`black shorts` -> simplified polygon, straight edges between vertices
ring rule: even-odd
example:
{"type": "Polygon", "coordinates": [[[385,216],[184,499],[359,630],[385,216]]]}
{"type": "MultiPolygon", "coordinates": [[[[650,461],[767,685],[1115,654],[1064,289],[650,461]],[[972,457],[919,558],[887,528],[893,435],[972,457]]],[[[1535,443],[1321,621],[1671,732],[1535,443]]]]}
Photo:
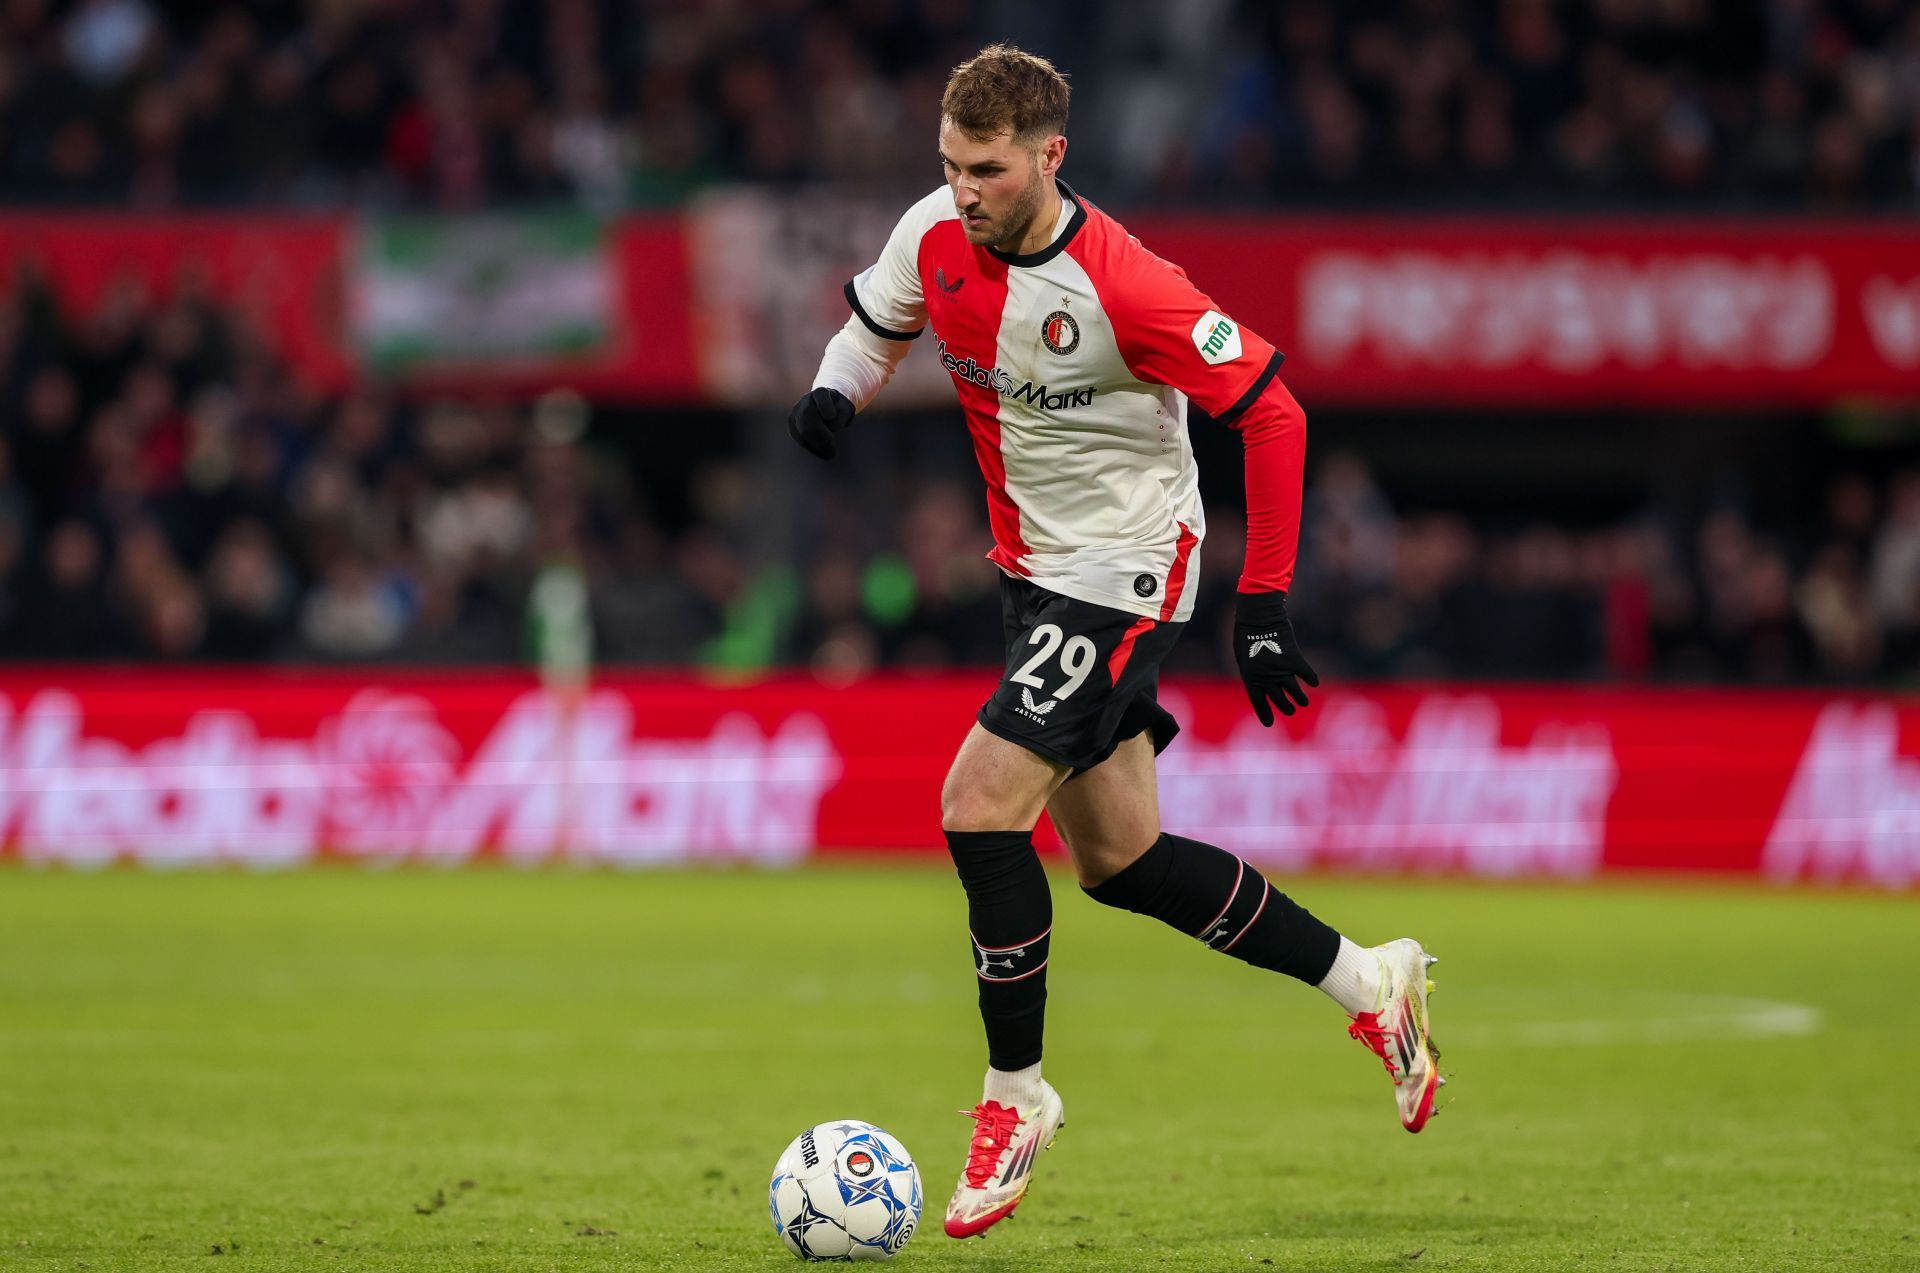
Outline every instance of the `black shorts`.
{"type": "Polygon", "coordinates": [[[1063,596],[1025,580],[1002,575],[1003,625],[1008,649],[1002,681],[976,718],[985,729],[1052,761],[1082,772],[1106,760],[1120,743],[1144,731],[1150,732],[1156,755],[1172,741],[1180,726],[1156,700],[1158,669],[1185,624],[1159,621],[1063,596]]]}

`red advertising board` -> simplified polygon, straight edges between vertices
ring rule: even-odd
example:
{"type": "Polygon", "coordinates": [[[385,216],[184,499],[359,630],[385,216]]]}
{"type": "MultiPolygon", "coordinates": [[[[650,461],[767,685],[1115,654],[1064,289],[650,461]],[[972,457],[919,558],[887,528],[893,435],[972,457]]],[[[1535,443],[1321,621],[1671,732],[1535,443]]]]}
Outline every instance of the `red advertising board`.
{"type": "MultiPolygon", "coordinates": [[[[1147,246],[1178,264],[1229,313],[1289,353],[1285,378],[1310,409],[1322,406],[1819,406],[1855,396],[1920,401],[1920,222],[1778,219],[1141,217],[1125,218],[1147,246]]],[[[678,216],[626,218],[612,225],[605,267],[617,273],[613,339],[587,360],[481,362],[426,382],[433,389],[527,392],[563,382],[614,400],[784,406],[813,373],[821,347],[846,316],[840,285],[876,253],[897,207],[840,199],[829,216],[794,219],[783,196],[750,193],[706,201],[678,216]]],[[[244,214],[152,216],[0,215],[0,273],[37,259],[78,313],[89,313],[114,279],[130,275],[165,293],[184,270],[204,270],[215,293],[239,305],[314,384],[335,389],[356,373],[341,327],[352,224],[347,218],[244,214]]],[[[950,402],[947,377],[910,359],[883,403],[950,402]]]]}
{"type": "Polygon", "coordinates": [[[1316,405],[1606,405],[1819,406],[1852,396],[1920,400],[1920,224],[1911,219],[1851,222],[1761,219],[1461,218],[1135,218],[1129,225],[1149,248],[1182,266],[1225,310],[1289,354],[1284,377],[1310,409],[1316,405]]]}
{"type": "MultiPolygon", "coordinates": [[[[111,289],[131,283],[153,298],[165,298],[184,285],[197,286],[244,317],[303,378],[321,390],[337,391],[363,373],[344,326],[353,271],[363,265],[349,248],[356,228],[351,218],[329,215],[60,213],[0,215],[0,289],[22,265],[41,270],[68,313],[82,319],[93,314],[111,289]]],[[[698,396],[689,319],[693,306],[683,224],[678,217],[627,217],[608,231],[606,266],[614,275],[614,322],[607,348],[587,359],[498,361],[465,365],[455,373],[408,378],[424,391],[523,393],[563,384],[615,399],[689,401],[698,396]]]]}
{"type": "Polygon", "coordinates": [[[132,284],[153,299],[171,296],[182,286],[201,287],[211,297],[238,310],[266,336],[279,353],[316,385],[333,389],[346,381],[350,371],[341,340],[342,256],[347,223],[332,216],[233,214],[155,217],[104,213],[0,215],[0,279],[8,279],[22,266],[40,269],[70,315],[90,317],[114,288],[132,284]]]}
{"type": "MultiPolygon", "coordinates": [[[[0,858],[81,865],[107,862],[292,864],[320,857],[439,861],[568,859],[634,865],[716,860],[792,863],[821,848],[939,853],[938,792],[946,764],[991,684],[990,675],[874,678],[836,689],[796,675],[725,687],[682,676],[611,677],[576,699],[549,693],[519,673],[10,671],[0,678],[0,858]]],[[[1163,692],[1186,731],[1160,760],[1161,803],[1168,828],[1224,845],[1271,869],[1582,879],[1615,871],[1700,872],[1910,888],[1920,881],[1920,701],[1909,698],[1766,692],[1470,687],[1334,687],[1272,732],[1252,721],[1237,683],[1184,681],[1163,692]]]]}

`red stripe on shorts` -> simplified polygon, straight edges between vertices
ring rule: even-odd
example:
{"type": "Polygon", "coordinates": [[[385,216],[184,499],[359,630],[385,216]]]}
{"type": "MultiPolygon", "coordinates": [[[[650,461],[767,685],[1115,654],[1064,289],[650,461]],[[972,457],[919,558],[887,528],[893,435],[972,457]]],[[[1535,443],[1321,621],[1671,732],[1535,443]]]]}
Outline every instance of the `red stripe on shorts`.
{"type": "Polygon", "coordinates": [[[1137,638],[1144,632],[1155,626],[1155,620],[1143,617],[1137,619],[1126,631],[1110,657],[1109,661],[1110,683],[1117,685],[1130,659],[1137,638]]]}

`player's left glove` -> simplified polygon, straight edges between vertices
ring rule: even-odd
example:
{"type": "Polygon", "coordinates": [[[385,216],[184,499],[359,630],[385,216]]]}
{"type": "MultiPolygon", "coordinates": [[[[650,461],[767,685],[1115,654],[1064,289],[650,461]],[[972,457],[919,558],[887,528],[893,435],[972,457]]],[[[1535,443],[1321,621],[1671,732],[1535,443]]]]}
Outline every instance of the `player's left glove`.
{"type": "Polygon", "coordinates": [[[1288,716],[1310,702],[1301,682],[1318,687],[1318,676],[1302,655],[1286,612],[1284,592],[1237,594],[1234,636],[1236,663],[1256,715],[1265,727],[1273,725],[1273,707],[1288,716]]]}

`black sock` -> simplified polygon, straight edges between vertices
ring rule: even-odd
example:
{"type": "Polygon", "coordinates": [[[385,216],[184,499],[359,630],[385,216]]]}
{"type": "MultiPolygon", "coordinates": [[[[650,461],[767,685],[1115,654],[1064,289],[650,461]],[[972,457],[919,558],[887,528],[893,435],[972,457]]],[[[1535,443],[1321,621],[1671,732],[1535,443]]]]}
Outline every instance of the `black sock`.
{"type": "Polygon", "coordinates": [[[1316,984],[1328,975],[1339,949],[1339,934],[1271,886],[1256,869],[1221,848],[1163,833],[1141,857],[1105,882],[1085,890],[1097,902],[1157,918],[1214,948],[1254,965],[1316,984]]]}
{"type": "Polygon", "coordinates": [[[979,984],[979,1005],[988,1040],[990,1067],[1004,1071],[1021,1070],[1041,1060],[1046,996],[1046,969],[1052,919],[1050,888],[1027,831],[947,832],[948,846],[968,897],[973,961],[979,984]]]}

